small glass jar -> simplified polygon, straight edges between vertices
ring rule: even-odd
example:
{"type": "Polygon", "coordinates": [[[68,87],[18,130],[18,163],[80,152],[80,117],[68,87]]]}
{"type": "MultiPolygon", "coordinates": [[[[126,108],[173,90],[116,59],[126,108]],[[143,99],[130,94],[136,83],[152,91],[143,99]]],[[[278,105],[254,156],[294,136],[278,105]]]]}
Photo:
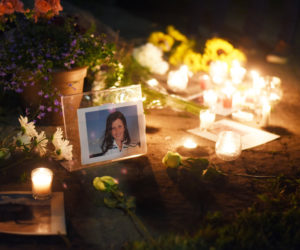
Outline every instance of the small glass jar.
{"type": "Polygon", "coordinates": [[[32,192],[34,199],[41,200],[51,199],[52,187],[53,173],[50,169],[42,167],[41,168],[37,168],[33,170],[32,170],[31,174],[32,186],[32,192]]]}
{"type": "Polygon", "coordinates": [[[217,156],[221,159],[227,161],[232,161],[236,159],[240,156],[242,149],[241,137],[238,133],[231,131],[223,131],[219,133],[215,147],[215,151],[217,156]]]}

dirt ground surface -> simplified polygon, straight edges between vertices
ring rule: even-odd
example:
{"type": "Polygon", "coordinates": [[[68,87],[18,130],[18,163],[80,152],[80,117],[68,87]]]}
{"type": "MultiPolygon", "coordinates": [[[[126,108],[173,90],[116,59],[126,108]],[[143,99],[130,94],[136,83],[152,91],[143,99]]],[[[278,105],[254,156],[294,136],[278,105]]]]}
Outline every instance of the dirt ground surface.
{"type": "MultiPolygon", "coordinates": [[[[270,124],[264,130],[280,135],[280,138],[265,144],[248,150],[244,150],[239,158],[232,162],[224,162],[216,157],[214,143],[203,138],[192,135],[186,131],[199,126],[199,117],[185,112],[178,112],[168,108],[157,110],[149,110],[146,115],[146,129],[148,154],[137,158],[100,166],[93,167],[73,172],[69,172],[56,162],[34,162],[22,164],[17,168],[0,176],[0,190],[31,190],[30,180],[20,183],[20,175],[26,172],[29,176],[31,170],[37,166],[44,164],[53,169],[55,175],[53,190],[64,192],[66,224],[68,233],[66,238],[58,236],[20,236],[0,234],[0,249],[66,249],[69,243],[73,249],[121,249],[125,242],[143,239],[133,222],[122,211],[105,207],[102,201],[103,195],[93,188],[92,183],[93,177],[108,175],[118,179],[122,190],[128,195],[135,196],[137,205],[136,213],[146,226],[154,237],[172,232],[177,233],[192,232],[198,228],[204,215],[210,211],[222,211],[226,216],[231,216],[253,204],[257,199],[256,195],[260,193],[261,184],[265,181],[231,175],[226,182],[215,183],[200,181],[189,174],[179,177],[174,171],[167,169],[162,163],[163,156],[169,151],[175,151],[186,157],[206,157],[210,162],[219,166],[222,171],[235,174],[244,174],[266,176],[285,174],[289,176],[299,174],[300,167],[300,90],[299,73],[295,70],[298,65],[276,65],[268,64],[260,57],[250,58],[248,67],[260,69],[262,75],[278,76],[282,79],[283,98],[274,108],[271,113],[270,124]],[[183,140],[188,137],[193,138],[198,144],[197,149],[186,149],[182,147],[183,140]]],[[[147,22],[136,23],[126,11],[119,14],[127,13],[136,25],[130,28],[134,29],[139,25],[151,25],[147,22]]],[[[55,127],[42,127],[48,131],[53,131],[55,127]]],[[[91,18],[90,14],[86,14],[87,19],[91,18]]],[[[110,28],[105,25],[104,29],[110,28]]]]}

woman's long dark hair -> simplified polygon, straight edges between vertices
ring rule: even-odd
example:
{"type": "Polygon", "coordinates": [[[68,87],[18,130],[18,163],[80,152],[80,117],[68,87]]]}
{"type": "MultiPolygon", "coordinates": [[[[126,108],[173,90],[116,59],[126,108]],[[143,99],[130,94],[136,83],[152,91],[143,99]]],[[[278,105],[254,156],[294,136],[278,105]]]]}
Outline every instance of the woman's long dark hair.
{"type": "Polygon", "coordinates": [[[111,132],[112,130],[112,124],[115,120],[120,119],[122,122],[124,126],[124,137],[122,142],[126,144],[130,144],[131,141],[127,126],[127,124],[125,116],[119,111],[115,111],[109,115],[106,121],[106,128],[104,136],[104,139],[101,146],[102,151],[103,152],[98,155],[100,156],[104,155],[108,150],[112,148],[114,139],[112,136],[111,132]]]}

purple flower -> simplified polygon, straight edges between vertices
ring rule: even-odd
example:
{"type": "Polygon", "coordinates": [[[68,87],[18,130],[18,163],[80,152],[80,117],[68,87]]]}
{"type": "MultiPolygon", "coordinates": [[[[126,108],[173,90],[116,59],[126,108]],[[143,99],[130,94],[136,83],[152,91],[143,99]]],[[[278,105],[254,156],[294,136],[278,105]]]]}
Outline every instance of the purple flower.
{"type": "Polygon", "coordinates": [[[54,112],[58,112],[58,108],[54,108],[54,112]]]}
{"type": "Polygon", "coordinates": [[[44,105],[40,105],[39,109],[42,111],[45,110],[45,106],[44,105]]]}
{"type": "Polygon", "coordinates": [[[23,89],[19,88],[18,87],[15,91],[18,93],[22,93],[23,91],[23,89]]]}
{"type": "Polygon", "coordinates": [[[53,111],[52,110],[52,107],[48,107],[47,110],[49,112],[53,111]]]}
{"type": "Polygon", "coordinates": [[[25,111],[26,116],[27,116],[31,113],[30,112],[29,108],[26,108],[25,111]]]}
{"type": "Polygon", "coordinates": [[[56,98],[54,101],[54,105],[59,106],[60,104],[60,103],[56,98]]]}
{"type": "Polygon", "coordinates": [[[74,64],[76,62],[72,59],[70,62],[70,64],[74,64]]]}
{"type": "Polygon", "coordinates": [[[41,96],[43,95],[43,91],[42,90],[38,92],[38,95],[41,96]]]}
{"type": "Polygon", "coordinates": [[[44,78],[45,81],[48,81],[49,79],[48,75],[47,77],[46,75],[44,78]]]}
{"type": "Polygon", "coordinates": [[[43,68],[43,64],[38,64],[38,67],[37,65],[38,69],[42,69],[43,68]]]}
{"type": "Polygon", "coordinates": [[[75,46],[77,42],[75,38],[71,43],[71,47],[74,47],[75,46]]]}
{"type": "Polygon", "coordinates": [[[49,98],[49,96],[50,95],[46,94],[44,96],[45,99],[49,98]]]}
{"type": "Polygon", "coordinates": [[[6,76],[6,73],[4,72],[0,72],[0,76],[6,76]]]}

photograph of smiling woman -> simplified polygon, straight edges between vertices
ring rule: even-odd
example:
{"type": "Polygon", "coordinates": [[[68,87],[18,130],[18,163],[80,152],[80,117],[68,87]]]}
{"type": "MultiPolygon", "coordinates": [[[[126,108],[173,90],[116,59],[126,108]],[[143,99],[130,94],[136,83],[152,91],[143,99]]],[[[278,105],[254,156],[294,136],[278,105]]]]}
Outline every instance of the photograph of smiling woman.
{"type": "Polygon", "coordinates": [[[105,155],[122,153],[122,154],[127,152],[129,148],[133,148],[140,145],[140,143],[131,143],[131,140],[127,125],[126,117],[119,111],[115,111],[108,116],[106,122],[106,127],[103,140],[100,147],[102,151],[101,153],[91,154],[89,157],[91,158],[105,155]]]}

